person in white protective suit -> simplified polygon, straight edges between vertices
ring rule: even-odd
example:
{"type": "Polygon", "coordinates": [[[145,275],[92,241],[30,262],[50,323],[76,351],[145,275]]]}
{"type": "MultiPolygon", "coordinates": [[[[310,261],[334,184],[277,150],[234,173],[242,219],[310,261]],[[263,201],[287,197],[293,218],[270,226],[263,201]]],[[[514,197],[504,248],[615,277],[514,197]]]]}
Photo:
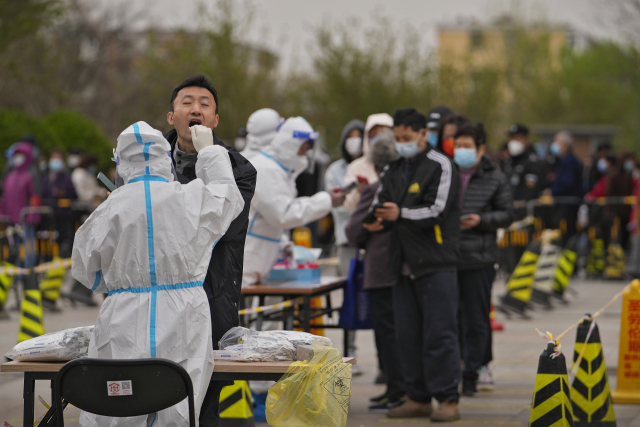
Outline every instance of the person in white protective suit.
{"type": "Polygon", "coordinates": [[[277,111],[269,108],[264,108],[258,110],[251,114],[247,122],[246,129],[247,133],[246,140],[246,146],[241,153],[246,159],[250,160],[259,155],[260,151],[265,148],[271,143],[277,132],[278,128],[284,121],[277,111]]]}
{"type": "Polygon", "coordinates": [[[332,207],[339,206],[344,202],[344,194],[322,191],[310,197],[297,197],[295,178],[308,167],[308,159],[305,153],[311,148],[318,135],[303,117],[291,117],[281,125],[273,141],[256,156],[251,161],[258,173],[255,194],[251,204],[248,229],[244,253],[244,268],[242,286],[264,282],[279,254],[282,232],[317,220],[330,213],[332,207]]]}
{"type": "MultiPolygon", "coordinates": [[[[89,357],[109,359],[164,358],[180,364],[189,374],[193,383],[197,419],[213,370],[213,360],[210,315],[207,297],[202,287],[213,248],[242,210],[244,202],[235,183],[227,149],[214,145],[211,129],[198,125],[191,128],[193,143],[198,153],[196,168],[197,179],[184,186],[174,180],[169,144],[162,134],[142,121],[129,126],[119,137],[116,150],[117,174],[123,183],[92,214],[76,233],[72,257],[72,276],[95,293],[109,293],[99,313],[89,347],[89,357]]],[[[170,408],[147,416],[115,418],[81,412],[79,425],[83,427],[93,426],[162,427],[188,425],[188,406],[186,400],[170,408]]]]}

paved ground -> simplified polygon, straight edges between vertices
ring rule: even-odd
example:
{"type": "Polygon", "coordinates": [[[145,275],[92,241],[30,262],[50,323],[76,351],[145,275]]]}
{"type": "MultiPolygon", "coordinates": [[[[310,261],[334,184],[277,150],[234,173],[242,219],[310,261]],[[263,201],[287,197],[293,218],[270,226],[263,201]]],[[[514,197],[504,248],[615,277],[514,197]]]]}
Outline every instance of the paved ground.
{"type": "MultiPolygon", "coordinates": [[[[496,383],[496,391],[480,393],[472,398],[463,398],[461,402],[462,420],[457,423],[472,426],[527,426],[538,358],[545,345],[544,341],[534,333],[534,327],[557,334],[576,321],[586,312],[595,312],[623,287],[624,283],[614,282],[575,280],[572,285],[577,293],[571,296],[572,302],[567,306],[558,306],[555,310],[547,312],[540,310],[534,312],[531,320],[507,320],[499,315],[499,319],[505,323],[505,331],[494,334],[494,346],[495,360],[492,366],[496,383]]],[[[367,411],[368,398],[383,392],[383,386],[372,385],[376,370],[375,350],[372,331],[360,331],[357,336],[358,360],[364,372],[362,376],[354,378],[348,426],[353,427],[402,424],[423,425],[429,422],[424,420],[390,420],[380,414],[372,414],[367,411]]],[[[615,390],[618,346],[620,303],[616,302],[598,320],[611,387],[615,390]]],[[[22,425],[22,376],[18,374],[0,374],[0,422],[6,420],[17,427],[22,425]]],[[[45,313],[45,325],[47,332],[77,326],[94,324],[98,309],[65,307],[63,313],[45,313]]],[[[614,405],[619,427],[640,427],[640,405],[614,405]]],[[[3,353],[11,348],[15,342],[18,328],[18,315],[14,312],[10,321],[0,321],[0,349],[3,353]]],[[[68,408],[65,412],[65,425],[76,427],[79,412],[76,408],[68,408]]],[[[565,355],[572,355],[575,333],[570,333],[562,342],[565,355]]],[[[37,393],[50,402],[50,391],[46,382],[38,382],[37,393]]],[[[341,343],[341,332],[329,330],[328,335],[337,343],[341,343]]],[[[502,293],[501,283],[496,283],[494,290],[496,295],[502,293]]],[[[36,414],[44,413],[44,407],[38,403],[36,414]]],[[[340,296],[336,292],[335,303],[339,302],[340,296]]]]}

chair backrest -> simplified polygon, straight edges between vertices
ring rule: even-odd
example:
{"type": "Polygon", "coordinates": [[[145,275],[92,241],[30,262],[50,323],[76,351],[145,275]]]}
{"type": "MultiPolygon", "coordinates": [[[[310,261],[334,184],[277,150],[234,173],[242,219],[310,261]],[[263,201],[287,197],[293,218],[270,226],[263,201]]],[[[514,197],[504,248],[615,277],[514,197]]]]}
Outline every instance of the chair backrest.
{"type": "MultiPolygon", "coordinates": [[[[185,369],[176,363],[169,360],[156,358],[144,359],[116,360],[87,358],[74,360],[62,366],[56,381],[56,404],[62,405],[61,398],[84,411],[99,415],[118,417],[136,416],[150,414],[172,406],[188,398],[190,419],[190,425],[195,427],[195,414],[193,400],[193,388],[191,379],[185,369]]],[[[60,410],[58,426],[62,426],[62,412],[60,410]]]]}

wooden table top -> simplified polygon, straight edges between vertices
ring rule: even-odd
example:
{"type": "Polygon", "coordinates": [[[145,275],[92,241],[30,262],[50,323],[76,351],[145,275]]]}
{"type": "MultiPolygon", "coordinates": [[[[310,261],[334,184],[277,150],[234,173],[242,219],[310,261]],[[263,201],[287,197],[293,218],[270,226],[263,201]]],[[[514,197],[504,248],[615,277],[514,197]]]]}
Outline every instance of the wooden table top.
{"type": "Polygon", "coordinates": [[[312,282],[306,281],[292,281],[270,282],[263,284],[254,285],[243,287],[241,291],[243,295],[301,295],[312,294],[320,292],[324,292],[343,287],[346,283],[347,277],[327,276],[323,276],[317,281],[312,282]]]}
{"type": "MultiPolygon", "coordinates": [[[[285,373],[292,361],[270,362],[236,362],[225,360],[214,360],[214,372],[249,373],[285,373]]],[[[0,372],[58,372],[65,363],[55,362],[22,362],[13,361],[0,364],[0,372]]],[[[357,361],[355,357],[345,357],[342,362],[355,365],[357,361]]]]}

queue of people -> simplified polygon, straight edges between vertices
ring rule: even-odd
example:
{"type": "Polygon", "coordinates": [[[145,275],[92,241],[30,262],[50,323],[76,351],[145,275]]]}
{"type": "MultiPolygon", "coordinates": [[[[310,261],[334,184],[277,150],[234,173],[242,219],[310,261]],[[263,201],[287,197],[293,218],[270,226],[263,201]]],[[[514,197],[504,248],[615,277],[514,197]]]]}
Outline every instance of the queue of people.
{"type": "MultiPolygon", "coordinates": [[[[578,198],[638,194],[638,168],[631,152],[612,159],[610,146],[599,146],[591,170],[585,171],[572,149],[571,134],[558,132],[545,159],[532,147],[527,126],[513,123],[507,130],[508,141],[495,159],[489,149],[484,126],[442,105],[424,114],[411,107],[349,121],[343,128],[339,144],[341,157],[323,172],[325,189],[305,198],[298,194],[295,179],[312,165],[319,135],[304,117],[282,118],[276,110],[265,108],[253,113],[235,142],[241,153],[226,145],[213,132],[220,122],[218,93],[209,78],[195,74],[172,90],[167,121],[174,128],[165,135],[141,121],[130,126],[119,136],[116,149],[115,191],[107,198],[94,180],[97,158],[70,152],[65,165],[64,152],[53,150],[45,167],[34,169],[33,143],[19,142],[11,154],[11,170],[5,174],[0,210],[12,221],[35,229],[39,217],[19,218],[22,208],[53,200],[61,240],[69,242],[73,276],[86,291],[109,294],[99,313],[88,356],[108,358],[164,357],[183,365],[192,378],[199,426],[218,425],[220,392],[229,382],[211,381],[213,354],[222,335],[237,324],[241,287],[263,283],[277,259],[291,251],[290,230],[332,215],[339,268],[345,276],[354,257],[364,256],[363,288],[369,292],[380,371],[376,379],[387,387],[382,395],[372,396],[370,410],[385,412],[389,418],[426,418],[442,422],[458,420],[460,395],[472,397],[480,387],[493,387],[489,364],[493,358],[490,320],[491,292],[498,261],[497,231],[525,216],[512,202],[533,200],[543,195],[578,198]],[[75,220],[68,206],[54,203],[61,199],[94,200],[97,196],[106,198],[75,233],[75,220]]],[[[159,413],[127,420],[127,426],[186,424],[187,406],[181,404],[159,413]]],[[[567,218],[578,217],[578,203],[566,202],[551,222],[565,220],[566,236],[577,233],[567,218]]],[[[619,207],[605,210],[604,217],[638,225],[634,214],[619,207]]],[[[79,425],[118,425],[118,420],[82,412],[79,425]]],[[[354,351],[355,330],[350,332],[350,353],[354,351]]]]}

